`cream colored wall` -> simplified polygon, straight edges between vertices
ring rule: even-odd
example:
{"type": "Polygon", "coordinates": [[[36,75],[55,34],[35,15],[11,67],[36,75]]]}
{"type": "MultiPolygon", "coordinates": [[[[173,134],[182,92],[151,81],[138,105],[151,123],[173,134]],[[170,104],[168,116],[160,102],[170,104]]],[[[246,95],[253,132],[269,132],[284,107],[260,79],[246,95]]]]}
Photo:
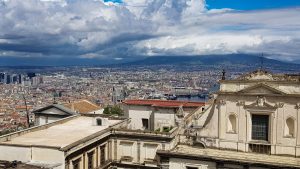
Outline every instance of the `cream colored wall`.
{"type": "Polygon", "coordinates": [[[141,129],[143,128],[142,121],[143,118],[148,119],[149,123],[149,128],[151,124],[151,118],[152,110],[148,108],[150,107],[148,106],[130,106],[128,110],[128,118],[132,119],[131,120],[131,124],[130,122],[131,129],[138,130],[136,129],[141,129]]]}
{"type": "Polygon", "coordinates": [[[28,147],[14,146],[6,145],[8,146],[0,145],[0,160],[9,161],[13,161],[15,160],[25,162],[23,163],[30,162],[36,162],[48,164],[60,164],[58,168],[62,169],[66,168],[64,166],[64,153],[58,150],[46,148],[28,147]]]}
{"type": "MultiPolygon", "coordinates": [[[[198,169],[217,169],[217,164],[214,162],[207,161],[193,160],[184,159],[174,158],[170,158],[169,161],[169,169],[186,169],[187,166],[196,167],[198,167],[198,169]]],[[[241,165],[225,164],[224,167],[232,168],[237,169],[242,169],[245,167],[241,165]]],[[[254,167],[250,166],[249,169],[267,169],[269,168],[258,167],[254,167]]]]}
{"type": "Polygon", "coordinates": [[[204,161],[194,160],[181,159],[175,158],[170,158],[169,161],[169,169],[186,169],[186,166],[197,167],[199,168],[197,169],[216,169],[216,164],[217,163],[204,161]]]}
{"type": "Polygon", "coordinates": [[[271,82],[266,82],[262,81],[260,82],[250,81],[248,82],[239,82],[235,83],[229,82],[223,82],[220,86],[220,91],[227,92],[236,92],[240,90],[244,89],[257,84],[260,83],[268,83],[266,84],[274,88],[282,91],[288,94],[300,94],[300,89],[299,84],[294,83],[288,84],[289,83],[271,82]]]}
{"type": "Polygon", "coordinates": [[[56,121],[61,119],[63,118],[53,117],[49,116],[51,117],[47,116],[49,117],[46,116],[40,115],[37,117],[35,118],[37,118],[35,122],[37,123],[34,125],[42,125],[56,121]]]}
{"type": "Polygon", "coordinates": [[[174,128],[175,124],[175,113],[173,109],[159,109],[159,110],[154,112],[154,117],[155,121],[154,126],[154,130],[159,129],[157,128],[161,128],[161,129],[166,126],[166,127],[173,126],[174,128]]]}
{"type": "Polygon", "coordinates": [[[160,144],[155,143],[151,142],[142,142],[141,144],[141,148],[140,161],[143,162],[148,159],[148,160],[151,159],[155,159],[156,155],[156,151],[162,149],[162,145],[160,144]]]}
{"type": "Polygon", "coordinates": [[[266,112],[251,112],[251,110],[245,110],[243,105],[241,106],[237,105],[238,101],[244,101],[246,106],[256,102],[257,98],[256,96],[225,96],[223,95],[218,97],[218,100],[223,100],[225,104],[217,104],[214,108],[213,113],[208,124],[202,129],[197,134],[203,137],[212,137],[212,133],[218,131],[217,139],[220,147],[228,149],[237,149],[240,151],[248,151],[247,145],[251,140],[251,114],[261,113],[270,115],[270,129],[269,133],[270,135],[269,140],[272,146],[273,146],[271,154],[280,154],[284,155],[286,154],[294,156],[295,155],[300,156],[300,155],[296,146],[300,145],[300,125],[298,125],[300,121],[299,110],[295,108],[296,104],[300,101],[294,98],[278,97],[270,97],[266,96],[266,102],[271,105],[274,105],[280,103],[284,103],[283,107],[279,107],[273,112],[270,111],[266,112]],[[291,117],[295,120],[295,137],[290,138],[285,136],[285,131],[286,119],[291,117]],[[230,114],[235,114],[237,118],[237,128],[236,133],[228,133],[227,128],[228,118],[230,114]]]}
{"type": "Polygon", "coordinates": [[[0,145],[0,160],[8,161],[12,161],[16,160],[18,161],[27,162],[31,160],[31,147],[23,147],[0,145]]]}
{"type": "Polygon", "coordinates": [[[152,107],[148,106],[130,106],[126,105],[128,106],[124,106],[125,110],[125,115],[127,115],[131,120],[131,124],[130,122],[131,129],[137,130],[139,129],[143,129],[142,120],[143,118],[149,120],[149,129],[152,129],[151,125],[154,125],[154,130],[159,128],[163,128],[165,126],[175,126],[175,113],[176,113],[173,108],[170,109],[158,108],[154,110],[152,107]]]}
{"type": "Polygon", "coordinates": [[[203,113],[203,115],[196,121],[197,125],[204,126],[202,129],[197,131],[199,136],[203,136],[213,138],[218,138],[219,136],[219,127],[218,122],[219,116],[218,107],[215,106],[217,105],[213,105],[211,108],[207,109],[207,111],[203,113]]]}
{"type": "Polygon", "coordinates": [[[53,149],[45,148],[32,147],[32,152],[31,156],[33,161],[36,161],[48,163],[59,163],[64,165],[64,153],[58,150],[53,149]]]}
{"type": "Polygon", "coordinates": [[[278,85],[278,89],[279,89],[287,93],[294,94],[300,94],[300,89],[299,84],[285,84],[287,85],[282,86],[284,85],[278,85]]]}
{"type": "Polygon", "coordinates": [[[165,150],[169,150],[175,146],[178,140],[174,140],[170,142],[151,141],[143,140],[127,139],[120,139],[118,138],[116,144],[117,142],[117,145],[113,144],[116,142],[112,141],[113,145],[112,147],[116,147],[117,151],[113,148],[113,159],[119,161],[120,161],[123,156],[129,156],[133,158],[133,161],[128,163],[138,163],[143,164],[146,160],[150,160],[155,158],[156,156],[156,151],[159,150],[163,150],[163,146],[165,150]],[[140,145],[140,156],[138,156],[138,145],[140,145]],[[130,146],[130,150],[128,147],[126,146],[130,146]],[[124,148],[124,144],[125,146],[127,148],[124,148]],[[116,157],[115,155],[116,152],[116,157]]]}
{"type": "Polygon", "coordinates": [[[46,117],[44,116],[38,115],[40,116],[36,117],[37,119],[36,123],[37,122],[35,125],[42,125],[46,124],[46,117]]]}

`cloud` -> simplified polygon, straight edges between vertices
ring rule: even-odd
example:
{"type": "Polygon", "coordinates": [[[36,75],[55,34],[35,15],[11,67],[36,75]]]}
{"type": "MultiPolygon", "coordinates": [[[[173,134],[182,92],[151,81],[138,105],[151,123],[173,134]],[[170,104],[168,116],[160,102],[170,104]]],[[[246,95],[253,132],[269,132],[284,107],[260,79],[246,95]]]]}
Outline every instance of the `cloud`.
{"type": "Polygon", "coordinates": [[[218,9],[207,10],[205,0],[125,0],[121,3],[110,3],[99,0],[30,0],[26,1],[20,0],[0,0],[0,57],[8,56],[27,57],[64,57],[112,59],[116,60],[144,56],[167,55],[193,55],[239,53],[245,52],[250,53],[259,53],[263,52],[275,58],[285,60],[298,60],[300,52],[298,48],[300,40],[300,17],[299,8],[250,11],[238,11],[230,9],[218,9]]]}

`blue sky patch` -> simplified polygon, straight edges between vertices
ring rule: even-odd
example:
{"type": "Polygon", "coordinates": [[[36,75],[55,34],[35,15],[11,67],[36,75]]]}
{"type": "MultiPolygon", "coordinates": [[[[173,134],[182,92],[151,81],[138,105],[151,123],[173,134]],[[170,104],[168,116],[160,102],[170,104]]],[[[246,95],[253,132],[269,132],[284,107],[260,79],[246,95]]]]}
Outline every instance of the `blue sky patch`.
{"type": "Polygon", "coordinates": [[[300,0],[206,0],[207,8],[210,9],[215,9],[228,8],[240,10],[248,10],[267,9],[281,8],[296,7],[300,7],[300,0]]]}
{"type": "Polygon", "coordinates": [[[115,2],[120,3],[123,1],[121,0],[104,0],[104,2],[112,2],[117,3],[115,2]]]}

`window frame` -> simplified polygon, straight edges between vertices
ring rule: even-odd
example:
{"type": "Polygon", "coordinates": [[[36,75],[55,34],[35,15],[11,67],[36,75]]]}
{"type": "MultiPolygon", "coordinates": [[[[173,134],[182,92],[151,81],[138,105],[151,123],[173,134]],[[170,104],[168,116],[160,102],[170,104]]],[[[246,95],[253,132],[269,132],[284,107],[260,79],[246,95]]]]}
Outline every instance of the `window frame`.
{"type": "Polygon", "coordinates": [[[92,152],[87,153],[87,162],[88,166],[86,167],[89,169],[93,169],[95,167],[94,162],[94,151],[90,151],[92,152]]]}
{"type": "Polygon", "coordinates": [[[106,147],[106,144],[100,146],[100,152],[99,150],[100,156],[99,154],[100,160],[100,166],[104,165],[106,161],[106,149],[105,151],[106,147]]]}
{"type": "Polygon", "coordinates": [[[149,130],[149,119],[145,118],[142,118],[142,126],[145,130],[149,130]],[[147,123],[148,124],[144,123],[147,119],[147,123]],[[146,124],[146,126],[143,125],[146,124]]]}
{"type": "Polygon", "coordinates": [[[72,165],[73,169],[80,169],[80,166],[81,158],[81,157],[74,160],[72,160],[72,165]],[[76,166],[76,167],[75,168],[75,166],[76,166]]]}
{"type": "Polygon", "coordinates": [[[251,117],[251,140],[256,141],[265,142],[269,142],[270,140],[270,126],[271,122],[270,119],[270,115],[266,114],[252,114],[251,117]],[[259,116],[261,121],[257,120],[259,116]],[[255,124],[252,123],[256,122],[255,123],[255,124]]]}

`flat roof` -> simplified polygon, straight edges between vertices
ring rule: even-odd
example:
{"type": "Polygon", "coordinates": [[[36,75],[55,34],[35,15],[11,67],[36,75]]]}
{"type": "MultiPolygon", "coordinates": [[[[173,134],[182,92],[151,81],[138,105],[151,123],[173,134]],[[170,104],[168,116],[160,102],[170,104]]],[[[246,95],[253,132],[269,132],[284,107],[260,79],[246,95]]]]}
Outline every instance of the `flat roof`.
{"type": "Polygon", "coordinates": [[[5,144],[9,145],[32,146],[38,146],[53,147],[62,148],[67,146],[78,141],[96,133],[108,128],[112,125],[119,123],[122,120],[113,120],[106,118],[100,117],[103,119],[107,119],[109,125],[101,126],[93,125],[93,121],[95,117],[79,116],[71,119],[60,124],[56,124],[47,128],[35,131],[32,131],[16,137],[12,137],[9,141],[0,142],[0,144],[5,145],[5,144]]]}
{"type": "Polygon", "coordinates": [[[12,162],[6,161],[0,161],[0,168],[11,169],[44,169],[47,167],[42,167],[36,166],[29,164],[27,164],[19,162],[13,164],[12,162]]]}
{"type": "Polygon", "coordinates": [[[243,152],[224,150],[205,148],[194,147],[186,145],[179,145],[171,151],[170,152],[166,152],[162,151],[161,154],[166,154],[175,155],[183,156],[187,158],[189,157],[208,159],[220,161],[228,161],[244,163],[270,165],[270,166],[287,167],[300,167],[300,158],[298,158],[287,156],[282,156],[272,155],[262,154],[243,152]]]}

